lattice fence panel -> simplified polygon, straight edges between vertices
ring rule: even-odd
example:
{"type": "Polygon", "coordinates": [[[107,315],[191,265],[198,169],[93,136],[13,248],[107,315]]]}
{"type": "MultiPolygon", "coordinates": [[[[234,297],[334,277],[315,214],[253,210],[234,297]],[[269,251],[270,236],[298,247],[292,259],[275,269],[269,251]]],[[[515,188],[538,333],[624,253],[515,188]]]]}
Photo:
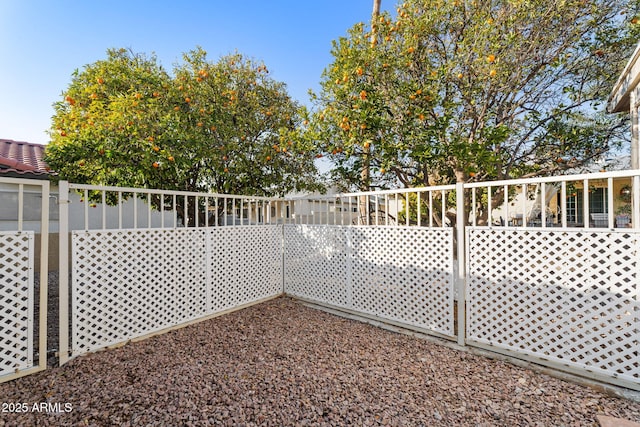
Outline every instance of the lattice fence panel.
{"type": "Polygon", "coordinates": [[[430,229],[414,227],[380,227],[372,228],[356,227],[349,230],[351,234],[350,242],[353,249],[352,287],[353,309],[391,320],[431,330],[449,336],[454,336],[453,279],[453,229],[430,229]]]}
{"type": "Polygon", "coordinates": [[[346,308],[367,314],[453,336],[453,260],[452,229],[430,229],[414,227],[351,227],[295,225],[285,227],[285,291],[292,295],[346,308]]]}
{"type": "Polygon", "coordinates": [[[472,228],[468,230],[467,340],[523,354],[560,365],[591,371],[601,376],[618,378],[636,388],[640,387],[640,341],[640,233],[601,231],[570,231],[472,228]]]}
{"type": "Polygon", "coordinates": [[[291,295],[337,306],[348,307],[347,294],[349,252],[345,228],[330,226],[284,225],[285,247],[285,292],[291,295]]]}
{"type": "Polygon", "coordinates": [[[33,367],[33,328],[34,300],[34,277],[33,273],[34,253],[34,233],[30,231],[24,232],[0,232],[0,376],[33,367]]]}
{"type": "Polygon", "coordinates": [[[72,254],[73,264],[72,287],[72,314],[73,354],[77,355],[118,343],[193,319],[206,313],[206,275],[204,231],[193,229],[168,230],[151,229],[147,230],[119,230],[77,231],[72,233],[72,254]]]}
{"type": "Polygon", "coordinates": [[[208,261],[211,273],[210,296],[210,312],[216,312],[235,307],[269,297],[279,295],[283,292],[282,245],[282,226],[240,226],[212,228],[207,230],[210,250],[208,261]]]}

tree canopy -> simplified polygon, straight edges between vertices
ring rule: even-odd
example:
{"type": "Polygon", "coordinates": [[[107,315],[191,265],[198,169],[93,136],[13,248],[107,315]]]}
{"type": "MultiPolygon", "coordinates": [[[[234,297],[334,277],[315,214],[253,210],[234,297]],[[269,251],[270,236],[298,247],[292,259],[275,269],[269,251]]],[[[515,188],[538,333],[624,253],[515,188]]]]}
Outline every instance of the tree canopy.
{"type": "Polygon", "coordinates": [[[455,0],[408,0],[399,6],[395,17],[385,14],[375,17],[371,24],[357,24],[342,38],[334,42],[332,53],[334,61],[324,72],[308,132],[309,139],[317,141],[336,165],[335,173],[341,180],[361,189],[388,185],[421,186],[473,180],[501,179],[558,173],[600,156],[620,141],[627,120],[604,113],[607,97],[638,39],[637,2],[613,0],[566,0],[562,1],[530,0],[455,0]],[[360,170],[371,166],[372,176],[364,182],[360,170]]]}
{"type": "Polygon", "coordinates": [[[50,133],[51,141],[46,150],[46,160],[61,178],[83,183],[255,195],[282,195],[292,190],[315,189],[319,188],[314,163],[314,151],[310,145],[295,136],[302,123],[302,109],[287,93],[285,85],[271,78],[265,65],[235,54],[222,57],[216,62],[209,61],[204,50],[198,48],[183,55],[183,63],[175,66],[172,76],[158,62],[156,57],[120,49],[107,50],[107,59],[97,61],[74,73],[70,84],[56,104],[50,133]]]}

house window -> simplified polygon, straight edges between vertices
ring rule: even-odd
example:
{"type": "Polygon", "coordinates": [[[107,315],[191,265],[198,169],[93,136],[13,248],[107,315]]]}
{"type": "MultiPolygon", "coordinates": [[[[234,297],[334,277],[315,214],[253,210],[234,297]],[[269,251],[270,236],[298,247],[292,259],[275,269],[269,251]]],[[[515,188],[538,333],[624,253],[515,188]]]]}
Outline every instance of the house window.
{"type": "Polygon", "coordinates": [[[607,188],[597,188],[591,192],[589,196],[589,209],[590,213],[608,213],[607,198],[607,188]]]}
{"type": "MultiPolygon", "coordinates": [[[[572,223],[583,223],[584,203],[584,195],[581,188],[567,198],[567,202],[566,206],[567,212],[567,222],[572,223]]],[[[607,200],[608,188],[596,188],[589,193],[589,213],[608,213],[608,207],[607,200]]]]}

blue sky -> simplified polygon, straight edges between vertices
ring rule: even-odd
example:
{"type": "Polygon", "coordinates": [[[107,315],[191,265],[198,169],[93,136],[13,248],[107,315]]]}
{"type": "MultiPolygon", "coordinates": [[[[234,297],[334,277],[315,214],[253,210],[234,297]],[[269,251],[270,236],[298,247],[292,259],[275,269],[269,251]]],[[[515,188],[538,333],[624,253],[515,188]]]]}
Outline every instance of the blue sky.
{"type": "MultiPolygon", "coordinates": [[[[345,35],[352,25],[371,19],[372,0],[244,0],[226,1],[202,0],[164,1],[113,0],[104,2],[85,0],[0,0],[0,137],[43,144],[48,142],[47,130],[53,113],[52,104],[57,101],[70,82],[72,72],[106,56],[106,49],[113,47],[132,48],[134,52],[156,53],[163,66],[170,71],[174,63],[181,61],[181,54],[199,45],[207,51],[211,60],[236,51],[265,63],[274,79],[285,82],[292,97],[303,103],[308,103],[307,93],[310,88],[317,91],[322,71],[332,60],[330,53],[331,41],[345,35]]],[[[382,0],[382,10],[395,10],[396,1],[382,0]]]]}

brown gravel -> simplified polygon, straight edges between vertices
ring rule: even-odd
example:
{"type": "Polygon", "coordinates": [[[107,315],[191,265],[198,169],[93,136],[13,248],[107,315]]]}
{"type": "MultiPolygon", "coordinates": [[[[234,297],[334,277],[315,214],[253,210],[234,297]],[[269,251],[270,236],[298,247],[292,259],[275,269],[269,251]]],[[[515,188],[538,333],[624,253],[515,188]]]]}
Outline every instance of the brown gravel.
{"type": "Polygon", "coordinates": [[[498,361],[462,352],[424,340],[403,335],[313,309],[286,296],[140,342],[78,358],[65,365],[0,385],[0,402],[6,410],[10,404],[25,403],[28,413],[0,413],[0,425],[234,425],[293,425],[490,426],[597,426],[596,415],[607,415],[640,422],[640,403],[607,396],[591,389],[498,361]],[[62,410],[69,403],[72,411],[58,413],[34,412],[33,404],[59,404],[62,410]]]}

